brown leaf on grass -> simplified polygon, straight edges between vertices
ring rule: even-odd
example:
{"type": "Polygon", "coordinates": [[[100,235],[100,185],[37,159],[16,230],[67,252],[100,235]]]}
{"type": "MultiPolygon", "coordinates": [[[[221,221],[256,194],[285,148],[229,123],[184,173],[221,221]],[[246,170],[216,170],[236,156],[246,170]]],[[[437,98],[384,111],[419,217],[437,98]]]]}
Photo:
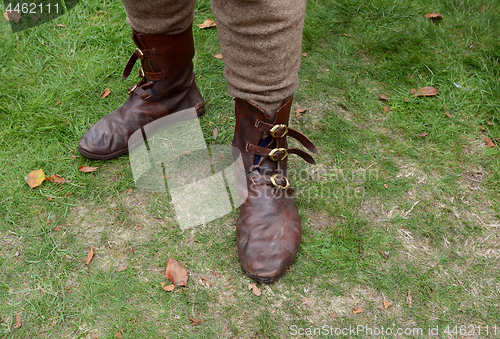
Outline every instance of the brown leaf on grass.
{"type": "Polygon", "coordinates": [[[364,310],[364,308],[358,307],[354,307],[353,310],[353,314],[359,314],[363,312],[364,310]]]}
{"type": "Polygon", "coordinates": [[[213,138],[216,139],[218,135],[218,131],[217,128],[214,128],[212,132],[213,132],[213,138]]]}
{"type": "Polygon", "coordinates": [[[383,302],[383,307],[380,307],[377,309],[381,310],[385,310],[390,306],[393,304],[384,299],[382,300],[383,302]]]}
{"type": "Polygon", "coordinates": [[[495,147],[495,143],[489,138],[486,136],[484,136],[484,141],[485,141],[487,146],[491,148],[494,147],[495,147]]]}
{"type": "Polygon", "coordinates": [[[45,174],[42,169],[38,169],[40,170],[35,170],[29,173],[25,178],[25,180],[31,188],[37,187],[38,186],[42,184],[45,179],[46,179],[45,174]]]}
{"type": "Polygon", "coordinates": [[[257,283],[251,283],[253,284],[248,284],[249,291],[250,290],[252,290],[252,293],[257,296],[260,296],[261,294],[261,289],[255,284],[257,283]]]}
{"type": "Polygon", "coordinates": [[[426,16],[427,19],[438,20],[444,19],[443,18],[443,16],[441,14],[437,13],[427,13],[426,16]]]}
{"type": "Polygon", "coordinates": [[[417,97],[428,96],[435,96],[439,91],[439,90],[433,87],[427,86],[425,87],[424,87],[417,89],[412,88],[411,91],[412,94],[417,97]]]}
{"type": "Polygon", "coordinates": [[[165,273],[167,278],[176,286],[187,286],[188,276],[187,272],[184,268],[178,261],[172,258],[169,258],[167,265],[166,271],[165,273]]]}
{"type": "Polygon", "coordinates": [[[409,290],[408,293],[406,300],[406,302],[409,308],[413,307],[412,306],[412,299],[411,290],[409,290]]]}
{"type": "Polygon", "coordinates": [[[115,271],[120,272],[121,272],[127,269],[128,267],[128,265],[125,266],[120,268],[115,271]]]}
{"type": "Polygon", "coordinates": [[[380,94],[379,96],[381,100],[389,100],[389,98],[384,94],[380,94]]]}
{"type": "Polygon", "coordinates": [[[166,290],[164,291],[170,292],[174,290],[175,289],[175,285],[174,284],[170,284],[168,285],[164,282],[162,282],[161,285],[163,290],[166,290]]]}
{"type": "Polygon", "coordinates": [[[89,173],[87,172],[92,172],[98,169],[98,167],[81,166],[80,165],[79,169],[80,172],[89,173]]]}
{"type": "Polygon", "coordinates": [[[14,329],[17,329],[21,327],[22,325],[21,315],[17,314],[16,317],[16,324],[14,325],[14,329]]]}
{"type": "Polygon", "coordinates": [[[297,114],[295,115],[298,115],[303,113],[308,109],[306,108],[299,108],[293,112],[297,114]]]}
{"type": "Polygon", "coordinates": [[[119,339],[122,338],[122,334],[119,330],[115,335],[115,337],[119,339]]]}
{"type": "Polygon", "coordinates": [[[214,56],[216,59],[223,59],[222,53],[220,53],[214,56]]]}
{"type": "Polygon", "coordinates": [[[62,27],[64,28],[67,26],[63,24],[57,24],[58,27],[62,27]]]}
{"type": "Polygon", "coordinates": [[[220,274],[219,273],[214,271],[214,275],[217,275],[215,276],[220,277],[220,274]]]}
{"type": "Polygon", "coordinates": [[[451,113],[450,115],[449,111],[446,111],[445,116],[450,117],[448,118],[452,118],[451,113]]]}
{"type": "Polygon", "coordinates": [[[388,185],[386,184],[384,184],[384,186],[387,190],[388,189],[388,185]]]}
{"type": "Polygon", "coordinates": [[[78,157],[75,155],[71,155],[71,156],[72,159],[76,159],[78,157]]]}
{"type": "Polygon", "coordinates": [[[335,320],[339,317],[335,314],[332,314],[332,316],[334,319],[335,320]]]}
{"type": "Polygon", "coordinates": [[[85,261],[85,264],[88,265],[89,265],[89,264],[92,259],[94,255],[93,247],[92,245],[87,255],[87,257],[85,261]]]}
{"type": "Polygon", "coordinates": [[[7,12],[8,11],[4,12],[4,19],[8,21],[13,21],[16,23],[18,23],[20,21],[21,17],[21,13],[18,11],[13,11],[7,12]]]}
{"type": "Polygon", "coordinates": [[[213,287],[213,283],[210,281],[209,280],[206,276],[202,276],[201,279],[202,284],[206,287],[206,286],[213,287]]]}
{"type": "Polygon", "coordinates": [[[312,299],[305,297],[303,297],[302,300],[304,305],[309,306],[313,306],[314,303],[312,299]]]}
{"type": "Polygon", "coordinates": [[[111,92],[112,91],[108,88],[106,88],[101,95],[102,98],[106,98],[111,92]]]}
{"type": "Polygon", "coordinates": [[[404,102],[409,102],[409,99],[405,98],[404,97],[404,102]]]}
{"type": "Polygon", "coordinates": [[[197,24],[197,26],[201,29],[209,28],[214,27],[216,27],[216,23],[212,20],[211,19],[207,19],[201,24],[197,24]]]}
{"type": "Polygon", "coordinates": [[[192,325],[198,325],[203,321],[201,320],[197,320],[191,317],[188,317],[189,319],[192,323],[192,325]]]}
{"type": "Polygon", "coordinates": [[[423,133],[419,135],[419,136],[423,138],[429,135],[428,134],[427,132],[423,132],[423,133]]]}
{"type": "Polygon", "coordinates": [[[307,53],[305,52],[301,54],[303,55],[302,56],[306,57],[307,55],[307,53]]]}
{"type": "Polygon", "coordinates": [[[493,122],[489,121],[486,121],[488,125],[494,125],[493,122]]]}
{"type": "Polygon", "coordinates": [[[388,111],[389,113],[390,107],[386,106],[385,106],[383,107],[383,111],[387,113],[388,111]]]}
{"type": "Polygon", "coordinates": [[[63,184],[68,182],[70,182],[66,180],[59,175],[58,174],[54,174],[47,178],[46,179],[47,181],[55,183],[63,184]]]}
{"type": "Polygon", "coordinates": [[[385,251],[379,249],[379,251],[383,257],[383,258],[388,259],[389,255],[389,253],[385,251]]]}

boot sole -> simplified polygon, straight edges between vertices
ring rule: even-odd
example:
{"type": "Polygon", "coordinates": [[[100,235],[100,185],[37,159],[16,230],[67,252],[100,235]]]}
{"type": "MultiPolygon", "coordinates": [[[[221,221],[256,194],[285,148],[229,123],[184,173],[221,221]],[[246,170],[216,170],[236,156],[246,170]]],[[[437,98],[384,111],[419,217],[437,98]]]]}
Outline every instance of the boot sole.
{"type": "MultiPolygon", "coordinates": [[[[129,147],[122,149],[116,151],[108,154],[96,154],[89,152],[86,150],[79,147],[78,148],[78,152],[87,158],[94,160],[110,160],[129,153],[129,147]]],[[[197,115],[199,117],[201,117],[205,112],[205,107],[204,105],[196,109],[197,115]]],[[[134,147],[131,148],[134,149],[134,147]]]]}

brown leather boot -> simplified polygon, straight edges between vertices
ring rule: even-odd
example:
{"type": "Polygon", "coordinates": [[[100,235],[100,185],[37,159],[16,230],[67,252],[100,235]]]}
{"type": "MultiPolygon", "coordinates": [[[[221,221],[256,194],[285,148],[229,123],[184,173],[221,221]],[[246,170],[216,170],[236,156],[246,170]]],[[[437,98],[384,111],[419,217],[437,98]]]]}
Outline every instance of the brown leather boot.
{"type": "Polygon", "coordinates": [[[195,83],[192,59],[194,55],[194,44],[191,26],[185,32],[175,35],[155,35],[143,34],[133,31],[132,37],[138,48],[130,58],[125,68],[122,80],[126,79],[130,73],[137,59],[141,59],[140,75],[142,79],[138,84],[129,88],[129,96],[125,104],[101,119],[87,130],[79,142],[79,152],[87,158],[102,160],[110,159],[129,153],[128,139],[133,133],[148,123],[172,113],[185,109],[195,107],[199,116],[203,114],[205,103],[195,83]]]}
{"type": "Polygon", "coordinates": [[[233,145],[241,151],[246,174],[248,190],[248,197],[241,207],[240,212],[236,225],[236,238],[239,257],[243,268],[250,278],[257,282],[272,283],[282,276],[295,259],[301,240],[301,223],[296,203],[293,197],[293,190],[290,186],[287,169],[287,155],[292,154],[298,155],[308,162],[314,164],[314,160],[310,155],[299,149],[293,148],[288,149],[286,136],[293,137],[313,153],[317,154],[317,149],[308,138],[294,129],[288,127],[289,114],[291,109],[292,97],[284,102],[283,106],[278,110],[274,121],[270,121],[260,108],[244,100],[236,99],[235,107],[236,115],[236,126],[233,145]]]}

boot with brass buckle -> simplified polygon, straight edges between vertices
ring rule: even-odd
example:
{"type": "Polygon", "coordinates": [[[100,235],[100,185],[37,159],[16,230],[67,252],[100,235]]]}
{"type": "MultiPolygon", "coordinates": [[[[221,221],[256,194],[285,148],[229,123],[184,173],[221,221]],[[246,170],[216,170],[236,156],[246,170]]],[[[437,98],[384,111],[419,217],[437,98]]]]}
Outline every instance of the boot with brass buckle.
{"type": "Polygon", "coordinates": [[[314,160],[308,153],[296,148],[288,148],[286,136],[296,139],[312,153],[317,154],[317,149],[307,137],[293,128],[288,127],[292,98],[288,98],[277,112],[275,120],[270,122],[262,109],[245,100],[235,99],[236,125],[233,144],[241,153],[246,173],[248,192],[248,197],[241,207],[236,226],[236,238],[239,257],[242,266],[247,275],[256,282],[271,283],[279,279],[293,262],[297,254],[301,240],[301,223],[287,171],[287,158],[289,154],[296,154],[308,162],[314,164],[314,160]]]}
{"type": "Polygon", "coordinates": [[[128,90],[129,96],[124,105],[105,116],[87,130],[80,140],[78,149],[81,154],[90,159],[105,160],[116,158],[129,152],[128,140],[133,133],[147,124],[155,120],[175,112],[194,107],[199,116],[203,114],[205,103],[196,85],[193,70],[194,44],[191,26],[185,31],[176,35],[143,34],[133,31],[132,38],[138,47],[129,59],[123,74],[123,81],[127,78],[137,60],[141,61],[141,68],[139,72],[141,79],[139,83],[128,90]]]}

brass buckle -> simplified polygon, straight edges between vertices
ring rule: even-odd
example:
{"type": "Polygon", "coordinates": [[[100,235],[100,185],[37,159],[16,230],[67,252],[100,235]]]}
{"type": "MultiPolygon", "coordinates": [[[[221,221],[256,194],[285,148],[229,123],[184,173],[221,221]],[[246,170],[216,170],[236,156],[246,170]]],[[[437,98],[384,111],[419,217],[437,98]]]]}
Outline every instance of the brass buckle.
{"type": "Polygon", "coordinates": [[[145,77],[145,73],[142,67],[139,69],[139,76],[143,78],[145,77]]]}
{"type": "Polygon", "coordinates": [[[288,127],[286,125],[282,124],[280,124],[273,126],[273,127],[270,131],[271,136],[275,138],[279,138],[276,136],[276,132],[279,127],[284,128],[285,130],[282,136],[279,137],[280,138],[285,136],[288,132],[288,127]]]}
{"type": "Polygon", "coordinates": [[[280,176],[282,174],[275,174],[270,177],[270,179],[272,184],[276,187],[284,190],[290,187],[290,184],[288,178],[284,176],[281,176],[285,179],[286,185],[284,186],[280,186],[282,185],[277,184],[276,179],[276,177],[280,176]]]}
{"type": "Polygon", "coordinates": [[[285,148],[274,148],[269,152],[268,157],[273,161],[279,161],[273,156],[278,152],[284,152],[284,155],[282,159],[279,160],[284,160],[288,155],[287,149],[285,148]]]}
{"type": "Polygon", "coordinates": [[[137,85],[135,85],[130,89],[128,90],[128,94],[131,94],[137,87],[137,85]]]}
{"type": "Polygon", "coordinates": [[[135,51],[136,55],[138,52],[138,55],[137,55],[139,59],[143,60],[144,59],[144,55],[141,49],[137,48],[136,49],[135,51]]]}

